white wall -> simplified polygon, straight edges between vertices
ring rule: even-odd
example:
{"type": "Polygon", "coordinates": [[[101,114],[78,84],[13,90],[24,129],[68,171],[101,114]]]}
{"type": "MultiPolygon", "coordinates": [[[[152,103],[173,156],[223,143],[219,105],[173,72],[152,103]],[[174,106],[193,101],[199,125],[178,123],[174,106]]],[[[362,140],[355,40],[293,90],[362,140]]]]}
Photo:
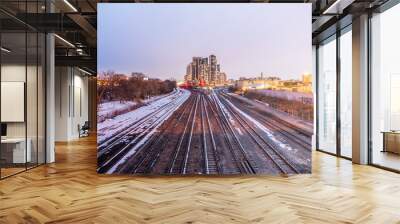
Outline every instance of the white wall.
{"type": "Polygon", "coordinates": [[[69,90],[70,78],[68,74],[68,67],[56,67],[55,70],[55,141],[68,141],[69,125],[68,126],[69,108],[69,96],[68,94],[69,90]]]}
{"type": "Polygon", "coordinates": [[[85,121],[88,121],[88,78],[81,72],[78,69],[70,67],[56,67],[55,100],[55,141],[68,141],[79,138],[78,125],[83,125],[85,121]]]}
{"type": "Polygon", "coordinates": [[[73,118],[71,122],[72,130],[72,134],[74,137],[78,137],[79,135],[77,126],[80,125],[82,126],[85,122],[86,121],[88,121],[88,78],[83,76],[82,77],[80,72],[77,76],[75,72],[74,79],[74,99],[73,118]]]}

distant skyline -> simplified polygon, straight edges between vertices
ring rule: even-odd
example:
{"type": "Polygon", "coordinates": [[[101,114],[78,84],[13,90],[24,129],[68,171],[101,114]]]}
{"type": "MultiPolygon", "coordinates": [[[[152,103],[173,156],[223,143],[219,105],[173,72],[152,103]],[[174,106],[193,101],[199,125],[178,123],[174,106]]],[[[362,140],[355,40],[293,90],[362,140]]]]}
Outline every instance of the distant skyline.
{"type": "Polygon", "coordinates": [[[111,70],[120,73],[142,72],[153,78],[182,80],[186,72],[186,65],[192,61],[192,57],[207,57],[212,54],[216,55],[222,71],[226,73],[229,79],[237,79],[241,77],[252,77],[259,76],[261,72],[266,76],[277,76],[283,79],[299,79],[304,72],[312,73],[311,15],[311,4],[221,4],[156,4],[98,3],[98,72],[111,70]]]}

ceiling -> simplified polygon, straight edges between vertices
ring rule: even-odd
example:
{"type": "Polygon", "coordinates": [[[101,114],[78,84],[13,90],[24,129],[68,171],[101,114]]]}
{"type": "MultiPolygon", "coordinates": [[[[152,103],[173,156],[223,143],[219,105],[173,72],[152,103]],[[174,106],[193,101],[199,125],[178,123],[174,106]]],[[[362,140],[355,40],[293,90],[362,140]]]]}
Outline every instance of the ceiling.
{"type": "Polygon", "coordinates": [[[141,1],[127,0],[47,0],[47,7],[45,0],[36,0],[31,2],[12,0],[2,0],[0,4],[0,20],[2,25],[2,29],[6,32],[17,32],[27,27],[43,32],[55,32],[58,36],[56,39],[56,65],[64,65],[79,66],[86,69],[96,74],[96,64],[97,51],[96,47],[97,39],[97,3],[114,3],[161,2],[231,2],[274,3],[311,3],[313,12],[312,21],[313,43],[315,44],[336,32],[337,28],[351,24],[352,17],[365,11],[377,7],[388,0],[276,0],[189,0],[185,1],[153,0],[154,1],[146,0],[141,1]]]}

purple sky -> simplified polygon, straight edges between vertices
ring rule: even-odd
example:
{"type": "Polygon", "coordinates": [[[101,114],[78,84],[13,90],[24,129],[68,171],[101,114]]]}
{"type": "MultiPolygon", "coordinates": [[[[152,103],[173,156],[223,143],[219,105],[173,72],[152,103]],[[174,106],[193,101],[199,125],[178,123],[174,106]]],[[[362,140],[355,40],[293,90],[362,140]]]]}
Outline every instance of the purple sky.
{"type": "Polygon", "coordinates": [[[228,78],[251,77],[261,74],[278,76],[284,79],[299,78],[301,74],[312,70],[311,20],[311,4],[264,4],[260,3],[222,4],[155,4],[99,3],[98,8],[98,68],[100,72],[110,70],[123,73],[142,72],[151,76],[163,79],[172,78],[182,80],[188,64],[194,55],[205,57],[211,54],[215,54],[221,66],[221,70],[227,73],[228,78]]]}

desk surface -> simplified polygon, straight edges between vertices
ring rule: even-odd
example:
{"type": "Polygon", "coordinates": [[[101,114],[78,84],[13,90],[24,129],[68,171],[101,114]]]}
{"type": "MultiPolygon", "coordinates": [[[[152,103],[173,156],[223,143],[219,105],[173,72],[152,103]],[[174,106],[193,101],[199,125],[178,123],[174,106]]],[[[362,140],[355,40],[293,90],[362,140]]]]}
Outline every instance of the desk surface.
{"type": "Polygon", "coordinates": [[[389,134],[400,134],[400,131],[383,131],[380,133],[389,134]]]}
{"type": "MultiPolygon", "coordinates": [[[[25,142],[25,138],[4,138],[6,139],[1,139],[1,143],[18,143],[25,142]]],[[[28,140],[29,142],[29,139],[28,140]]]]}

